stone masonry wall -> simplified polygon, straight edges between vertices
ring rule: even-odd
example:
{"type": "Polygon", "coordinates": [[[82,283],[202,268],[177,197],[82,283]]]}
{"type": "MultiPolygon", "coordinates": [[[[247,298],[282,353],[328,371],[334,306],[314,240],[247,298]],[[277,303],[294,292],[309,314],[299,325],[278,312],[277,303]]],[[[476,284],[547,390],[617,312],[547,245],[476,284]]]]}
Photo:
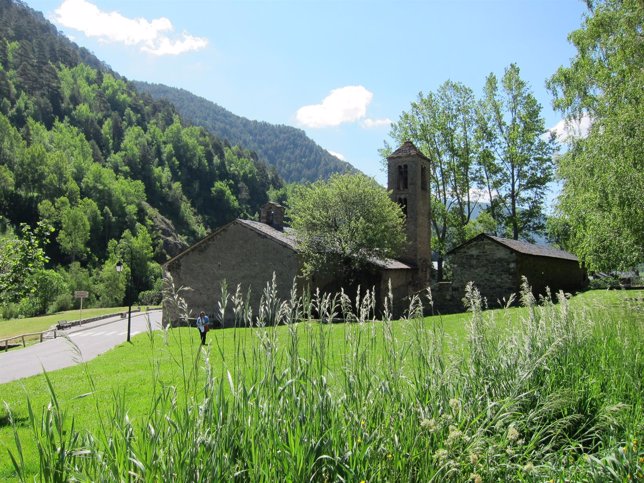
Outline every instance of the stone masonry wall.
{"type": "Polygon", "coordinates": [[[518,256],[518,267],[519,273],[526,276],[534,294],[537,295],[545,293],[548,286],[553,294],[561,290],[565,292],[573,293],[585,287],[586,281],[585,271],[580,267],[578,262],[572,260],[558,259],[525,255],[518,256]]]}
{"type": "MultiPolygon", "coordinates": [[[[265,236],[238,222],[233,222],[219,231],[210,239],[195,248],[184,256],[170,263],[167,268],[173,278],[176,287],[184,286],[193,288],[183,294],[194,318],[203,309],[212,318],[217,311],[222,282],[226,279],[229,293],[233,294],[239,283],[244,296],[251,287],[251,304],[256,315],[262,292],[275,273],[279,298],[288,299],[294,278],[299,273],[300,265],[297,255],[293,250],[265,236]]],[[[232,308],[229,302],[227,316],[229,323],[232,319],[232,308]]]]}
{"type": "Polygon", "coordinates": [[[560,290],[573,293],[584,288],[586,283],[585,272],[576,261],[556,258],[517,253],[489,239],[483,239],[463,246],[449,256],[453,270],[453,279],[452,294],[454,299],[459,300],[464,296],[464,290],[467,283],[473,281],[491,308],[500,306],[514,293],[518,299],[522,275],[526,276],[535,296],[546,294],[546,287],[549,287],[553,294],[560,290]]]}
{"type": "Polygon", "coordinates": [[[488,239],[484,239],[459,248],[448,257],[452,265],[453,279],[453,297],[459,300],[463,298],[466,285],[469,281],[473,281],[490,308],[500,307],[509,297],[512,293],[516,293],[518,287],[517,262],[516,253],[488,239]]]}
{"type": "Polygon", "coordinates": [[[384,309],[384,300],[388,295],[390,282],[391,284],[391,291],[393,299],[393,306],[388,308],[395,319],[400,317],[408,311],[410,302],[409,297],[410,290],[413,283],[415,274],[413,270],[383,270],[381,274],[380,286],[378,292],[379,310],[384,309]]]}

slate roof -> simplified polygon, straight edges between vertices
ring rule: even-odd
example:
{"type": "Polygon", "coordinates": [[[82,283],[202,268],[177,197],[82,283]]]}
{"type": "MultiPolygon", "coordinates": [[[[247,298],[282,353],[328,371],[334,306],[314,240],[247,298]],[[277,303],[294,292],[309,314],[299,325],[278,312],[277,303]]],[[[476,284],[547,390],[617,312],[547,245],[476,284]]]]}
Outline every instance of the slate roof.
{"type": "Polygon", "coordinates": [[[415,145],[410,141],[405,141],[401,146],[390,155],[387,159],[403,158],[416,157],[420,157],[429,161],[430,161],[428,157],[424,155],[421,151],[417,149],[415,145]]]}
{"type": "Polygon", "coordinates": [[[579,262],[578,258],[574,255],[566,251],[543,245],[538,245],[524,241],[505,238],[494,236],[482,233],[471,239],[459,246],[449,251],[448,254],[452,253],[460,248],[483,238],[487,238],[508,248],[517,253],[528,255],[569,260],[579,262]]]}
{"type": "MultiPolygon", "coordinates": [[[[237,219],[229,224],[216,230],[171,259],[167,261],[165,265],[168,266],[177,259],[181,258],[190,252],[215,236],[222,230],[231,224],[236,223],[243,225],[256,232],[271,239],[284,246],[296,252],[298,251],[297,242],[292,232],[288,228],[283,231],[278,230],[267,224],[250,220],[237,219]]],[[[397,260],[389,259],[383,260],[373,260],[372,263],[379,267],[390,270],[411,269],[411,267],[397,260]]]]}
{"type": "Polygon", "coordinates": [[[384,259],[386,260],[371,259],[370,262],[376,266],[388,270],[407,270],[412,269],[412,267],[398,260],[394,259],[384,259]]]}
{"type": "Polygon", "coordinates": [[[253,230],[272,239],[285,246],[297,251],[297,243],[294,237],[287,232],[278,230],[267,224],[255,221],[238,219],[237,222],[247,226],[253,230]]]}
{"type": "MultiPolygon", "coordinates": [[[[280,231],[266,224],[249,220],[236,220],[256,231],[273,239],[278,242],[291,248],[297,252],[297,242],[293,234],[290,230],[280,231]]],[[[382,268],[391,270],[404,269],[410,269],[410,266],[394,259],[374,260],[370,261],[375,265],[382,268]]]]}

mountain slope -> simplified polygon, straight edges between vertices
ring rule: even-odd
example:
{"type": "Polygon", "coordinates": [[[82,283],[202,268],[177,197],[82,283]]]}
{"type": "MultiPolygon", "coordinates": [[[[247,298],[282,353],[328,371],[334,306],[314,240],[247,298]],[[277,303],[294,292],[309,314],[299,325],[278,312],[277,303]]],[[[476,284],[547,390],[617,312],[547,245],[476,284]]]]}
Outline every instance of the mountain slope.
{"type": "Polygon", "coordinates": [[[348,172],[356,170],[349,163],[339,160],[307,137],[304,131],[288,126],[250,120],[236,115],[208,100],[197,96],[183,89],[174,88],[163,85],[134,81],[136,88],[156,99],[163,99],[172,103],[185,120],[205,128],[217,136],[256,152],[271,165],[275,167],[279,175],[288,182],[305,182],[328,178],[331,174],[348,172]]]}
{"type": "Polygon", "coordinates": [[[268,190],[281,188],[283,183],[275,171],[253,153],[217,138],[202,128],[186,125],[171,104],[141,95],[131,84],[86,50],[62,36],[42,15],[17,0],[0,0],[0,319],[4,305],[20,305],[19,314],[27,315],[46,311],[51,298],[67,296],[75,290],[89,290],[92,294],[86,303],[115,304],[134,297],[141,291],[151,290],[160,277],[159,263],[211,230],[237,217],[253,217],[268,199],[268,190]],[[126,295],[124,278],[115,277],[116,261],[123,260],[132,279],[126,295]],[[46,251],[35,262],[27,261],[39,245],[46,251]],[[45,294],[49,294],[34,307],[28,294],[45,294]]]}

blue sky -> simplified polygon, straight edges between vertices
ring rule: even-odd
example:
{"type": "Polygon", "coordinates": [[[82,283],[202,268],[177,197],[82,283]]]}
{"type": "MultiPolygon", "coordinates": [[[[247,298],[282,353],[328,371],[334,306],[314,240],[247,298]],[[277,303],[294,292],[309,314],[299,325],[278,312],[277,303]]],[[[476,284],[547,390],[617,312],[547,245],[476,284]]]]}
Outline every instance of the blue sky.
{"type": "Polygon", "coordinates": [[[60,30],[129,79],[160,83],[185,89],[214,102],[236,114],[261,121],[299,127],[324,148],[339,155],[364,172],[384,182],[378,151],[388,137],[388,121],[397,120],[419,93],[432,91],[448,79],[466,84],[479,94],[490,71],[500,76],[510,63],[517,63],[542,106],[546,125],[553,128],[562,117],[551,109],[551,98],[543,83],[560,65],[566,65],[575,52],[566,35],[580,26],[585,3],[577,0],[433,0],[420,1],[312,0],[249,1],[245,0],[26,0],[29,6],[44,13],[60,30]]]}

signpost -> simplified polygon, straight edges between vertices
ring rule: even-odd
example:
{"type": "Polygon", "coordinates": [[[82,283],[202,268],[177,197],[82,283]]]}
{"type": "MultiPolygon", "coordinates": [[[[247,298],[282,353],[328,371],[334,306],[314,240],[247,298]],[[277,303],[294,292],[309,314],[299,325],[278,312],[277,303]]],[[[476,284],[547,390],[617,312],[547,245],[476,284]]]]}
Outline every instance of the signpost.
{"type": "Polygon", "coordinates": [[[80,290],[74,292],[74,297],[78,299],[80,299],[80,310],[79,321],[82,320],[82,315],[83,299],[88,297],[89,293],[88,291],[80,291],[80,290]]]}

